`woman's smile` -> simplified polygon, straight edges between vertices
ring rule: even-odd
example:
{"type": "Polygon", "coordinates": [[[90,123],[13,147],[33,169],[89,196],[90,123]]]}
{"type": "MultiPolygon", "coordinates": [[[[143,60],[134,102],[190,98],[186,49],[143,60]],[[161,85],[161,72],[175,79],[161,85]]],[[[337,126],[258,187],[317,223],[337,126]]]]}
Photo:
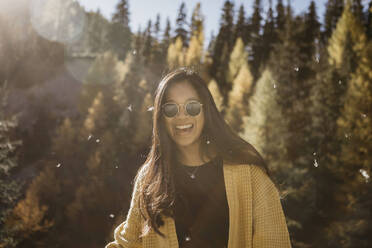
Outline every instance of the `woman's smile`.
{"type": "Polygon", "coordinates": [[[194,130],[194,124],[189,123],[191,124],[180,125],[176,125],[175,128],[175,132],[176,134],[181,136],[188,135],[194,130]]]}

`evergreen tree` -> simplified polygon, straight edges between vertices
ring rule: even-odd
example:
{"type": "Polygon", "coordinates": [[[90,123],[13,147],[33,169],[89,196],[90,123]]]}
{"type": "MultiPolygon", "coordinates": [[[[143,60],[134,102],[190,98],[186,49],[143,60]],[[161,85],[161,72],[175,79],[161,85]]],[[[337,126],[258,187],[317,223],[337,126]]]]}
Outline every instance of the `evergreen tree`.
{"type": "Polygon", "coordinates": [[[191,37],[189,47],[186,53],[185,57],[185,61],[186,65],[190,66],[193,65],[197,66],[200,65],[202,56],[204,40],[203,23],[204,18],[200,10],[200,3],[198,3],[195,8],[192,15],[191,24],[191,37]]]}
{"type": "Polygon", "coordinates": [[[265,49],[262,47],[261,24],[262,18],[261,14],[262,10],[261,4],[261,0],[255,0],[253,8],[253,14],[250,21],[250,42],[251,52],[251,65],[252,73],[255,79],[257,79],[259,71],[260,66],[262,61],[262,51],[265,49]]]}
{"type": "Polygon", "coordinates": [[[347,247],[368,247],[372,240],[369,234],[372,230],[370,210],[372,207],[372,189],[370,181],[370,176],[372,169],[372,149],[371,145],[372,135],[372,91],[371,87],[372,81],[372,46],[370,43],[363,51],[358,68],[349,83],[345,98],[345,103],[340,116],[337,121],[337,132],[341,145],[341,152],[337,162],[342,165],[335,168],[338,181],[338,185],[337,202],[340,206],[337,218],[335,222],[331,223],[327,230],[331,237],[332,242],[336,245],[347,247]],[[333,229],[334,225],[338,229],[333,229]]]}
{"type": "Polygon", "coordinates": [[[112,23],[109,29],[108,34],[108,41],[112,50],[118,55],[119,59],[124,60],[126,53],[130,50],[131,40],[131,31],[129,25],[129,9],[127,0],[121,0],[117,5],[111,21],[112,23]]]}
{"type": "Polygon", "coordinates": [[[142,56],[144,57],[144,61],[145,65],[149,65],[153,60],[153,44],[152,27],[152,21],[150,20],[149,19],[145,34],[144,41],[144,45],[143,52],[142,56]]]}
{"type": "Polygon", "coordinates": [[[330,0],[326,3],[326,7],[324,19],[324,31],[322,35],[323,44],[324,43],[326,43],[331,36],[333,31],[336,27],[339,18],[342,14],[344,5],[344,0],[330,0]]]}
{"type": "Polygon", "coordinates": [[[306,60],[310,61],[313,60],[316,51],[317,45],[317,41],[319,41],[320,36],[320,24],[317,16],[315,2],[311,1],[309,8],[307,13],[305,13],[304,27],[303,36],[303,40],[301,45],[303,45],[303,49],[301,50],[301,54],[303,54],[306,60]]]}
{"type": "Polygon", "coordinates": [[[89,13],[87,14],[88,18],[88,28],[89,36],[88,40],[90,51],[94,53],[100,52],[105,45],[104,35],[105,35],[104,30],[105,26],[103,17],[98,8],[97,12],[93,13],[89,13]]]}
{"type": "MultiPolygon", "coordinates": [[[[51,230],[55,223],[47,214],[48,210],[48,206],[41,203],[40,194],[43,190],[40,186],[48,186],[47,190],[54,193],[60,193],[52,190],[58,188],[58,182],[54,182],[56,185],[51,185],[52,180],[57,178],[54,175],[53,169],[48,168],[37,177],[36,177],[26,191],[25,198],[18,202],[11,213],[6,220],[5,227],[8,233],[12,235],[11,239],[5,240],[5,247],[20,247],[32,244],[32,243],[36,244],[35,239],[39,235],[51,230]]],[[[47,245],[47,243],[38,241],[38,245],[47,245]]]]}
{"type": "MultiPolygon", "coordinates": [[[[215,78],[220,87],[222,95],[224,96],[224,100],[226,101],[228,92],[231,88],[229,88],[230,85],[226,81],[226,76],[228,65],[229,57],[234,45],[233,42],[234,33],[233,30],[233,16],[234,18],[233,9],[233,4],[230,0],[226,0],[223,7],[222,14],[220,22],[220,28],[214,44],[214,48],[212,54],[213,63],[210,69],[210,75],[215,78]]],[[[227,102],[223,103],[227,105],[227,102]]]]}
{"type": "Polygon", "coordinates": [[[282,0],[278,0],[277,3],[276,8],[276,12],[277,14],[275,18],[275,26],[278,33],[280,33],[284,31],[285,27],[285,11],[284,6],[282,0]]]}
{"type": "Polygon", "coordinates": [[[159,35],[160,31],[160,14],[157,14],[155,23],[154,24],[154,37],[157,41],[158,40],[160,39],[159,35]]]}
{"type": "Polygon", "coordinates": [[[294,237],[293,243],[299,246],[311,243],[312,238],[308,233],[312,231],[312,223],[315,210],[314,208],[316,200],[315,181],[313,174],[314,172],[312,147],[309,146],[309,138],[311,135],[311,116],[308,108],[310,100],[309,97],[312,86],[312,82],[308,78],[304,78],[304,70],[307,66],[308,61],[303,59],[301,54],[299,45],[304,21],[301,17],[293,17],[291,6],[287,4],[286,8],[285,25],[284,30],[279,33],[281,42],[276,44],[274,50],[268,64],[276,85],[277,102],[283,115],[286,120],[286,126],[281,129],[287,132],[283,134],[286,139],[284,146],[287,159],[293,167],[293,173],[288,175],[288,189],[297,189],[287,197],[288,203],[288,216],[291,220],[290,231],[294,237]],[[297,211],[300,207],[302,211],[297,211]]]}
{"type": "Polygon", "coordinates": [[[104,53],[97,56],[95,60],[89,70],[84,80],[84,83],[89,84],[112,84],[119,80],[121,76],[119,69],[122,62],[119,61],[116,55],[109,51],[104,53]]]}
{"type": "Polygon", "coordinates": [[[182,2],[178,11],[177,20],[176,18],[175,40],[177,40],[177,38],[181,38],[181,40],[183,44],[184,48],[188,46],[188,38],[187,31],[185,26],[187,26],[186,15],[186,7],[184,2],[182,2]]]}
{"type": "Polygon", "coordinates": [[[364,16],[363,9],[362,0],[351,0],[351,10],[356,19],[361,23],[364,23],[364,16]]]}
{"type": "Polygon", "coordinates": [[[162,48],[163,52],[162,53],[165,58],[167,55],[167,51],[171,41],[171,26],[169,18],[167,18],[166,23],[166,27],[163,34],[162,43],[162,48]]]}
{"type": "Polygon", "coordinates": [[[104,233],[106,229],[110,228],[111,223],[107,220],[112,217],[112,210],[117,211],[120,206],[117,198],[120,198],[122,193],[115,190],[116,186],[113,182],[117,182],[114,174],[118,169],[115,160],[119,157],[117,149],[111,149],[116,146],[115,139],[115,130],[107,128],[107,129],[94,132],[100,136],[100,145],[95,147],[90,153],[90,155],[85,165],[85,173],[79,177],[79,183],[74,191],[74,197],[72,201],[67,204],[65,213],[66,219],[70,227],[70,239],[65,243],[72,247],[76,240],[82,241],[89,246],[94,246],[101,242],[101,236],[92,237],[90,233],[104,233]]]}
{"type": "Polygon", "coordinates": [[[297,17],[295,20],[296,26],[298,26],[298,31],[294,35],[293,39],[297,42],[299,51],[299,63],[298,67],[299,67],[298,73],[299,77],[305,81],[315,76],[314,65],[319,62],[320,56],[317,52],[318,51],[320,35],[320,24],[317,19],[316,9],[314,0],[309,5],[308,11],[304,14],[303,18],[297,17]]]}
{"type": "Polygon", "coordinates": [[[141,27],[139,27],[137,33],[133,35],[132,45],[131,46],[133,51],[132,52],[133,55],[136,56],[142,56],[143,50],[142,52],[143,48],[144,38],[142,34],[141,27]]]}
{"type": "Polygon", "coordinates": [[[275,27],[275,22],[273,14],[272,5],[272,0],[270,0],[269,3],[269,8],[267,14],[267,15],[263,29],[262,42],[262,47],[264,48],[262,51],[262,64],[265,65],[269,57],[275,43],[276,38],[275,27]]]}
{"type": "Polygon", "coordinates": [[[363,30],[353,16],[350,10],[350,5],[347,4],[329,41],[328,50],[329,51],[328,62],[321,59],[311,96],[312,134],[310,138],[310,143],[316,155],[316,161],[319,166],[315,175],[318,182],[316,188],[317,195],[316,206],[317,211],[316,216],[317,221],[313,222],[314,237],[317,237],[314,244],[319,245],[325,242],[329,243],[331,247],[339,247],[343,242],[342,246],[349,247],[348,240],[344,235],[349,236],[347,228],[343,229],[341,227],[348,222],[336,220],[344,213],[344,205],[338,201],[344,196],[339,195],[341,186],[339,185],[340,179],[337,173],[342,173],[343,167],[345,166],[339,158],[342,154],[340,145],[346,137],[338,137],[336,133],[337,129],[337,125],[336,121],[339,117],[343,106],[345,102],[345,93],[350,83],[351,76],[355,71],[354,67],[358,65],[360,59],[356,59],[357,54],[361,55],[362,47],[365,39],[363,30]],[[354,42],[356,41],[360,42],[357,46],[354,42]],[[337,234],[333,231],[340,232],[337,234]]]}
{"type": "MultiPolygon", "coordinates": [[[[7,86],[7,81],[6,81],[0,85],[0,126],[0,179],[0,225],[4,226],[6,220],[20,195],[21,185],[16,180],[12,179],[12,171],[18,164],[18,158],[15,152],[18,146],[23,145],[21,140],[14,141],[11,132],[18,124],[17,118],[14,116],[11,118],[6,118],[4,112],[6,104],[8,91],[7,86]]],[[[12,239],[13,234],[12,231],[2,228],[0,231],[0,247],[15,247],[17,240],[12,239]]]]}
{"type": "Polygon", "coordinates": [[[253,93],[249,100],[249,115],[243,117],[243,129],[240,133],[240,136],[255,147],[263,156],[268,163],[270,169],[277,180],[281,183],[287,181],[287,188],[289,184],[287,180],[288,178],[289,171],[293,171],[293,163],[288,160],[288,156],[286,148],[287,143],[288,127],[287,119],[283,114],[278,101],[277,88],[278,86],[274,79],[270,70],[265,69],[257,83],[253,93]]]}
{"type": "Polygon", "coordinates": [[[234,41],[233,39],[234,44],[239,37],[243,40],[246,45],[247,41],[245,25],[246,26],[245,18],[245,14],[244,5],[242,4],[239,9],[237,22],[234,28],[234,41]]]}
{"type": "Polygon", "coordinates": [[[368,3],[370,4],[367,6],[366,14],[367,18],[366,23],[366,27],[368,40],[371,40],[372,36],[372,0],[368,3]]]}
{"type": "MultiPolygon", "coordinates": [[[[118,107],[122,111],[118,114],[119,122],[118,127],[121,129],[118,137],[122,140],[131,140],[134,134],[131,130],[135,130],[138,124],[136,121],[136,115],[137,111],[141,108],[146,92],[142,89],[145,87],[139,87],[139,83],[144,80],[146,75],[149,74],[152,79],[154,74],[150,74],[146,69],[142,60],[139,56],[135,56],[129,55],[126,59],[123,70],[125,71],[123,78],[114,85],[114,93],[113,100],[117,103],[118,107]]],[[[126,151],[133,151],[133,146],[124,142],[123,146],[126,151]]],[[[152,92],[153,88],[149,84],[147,87],[147,92],[152,92]]]]}

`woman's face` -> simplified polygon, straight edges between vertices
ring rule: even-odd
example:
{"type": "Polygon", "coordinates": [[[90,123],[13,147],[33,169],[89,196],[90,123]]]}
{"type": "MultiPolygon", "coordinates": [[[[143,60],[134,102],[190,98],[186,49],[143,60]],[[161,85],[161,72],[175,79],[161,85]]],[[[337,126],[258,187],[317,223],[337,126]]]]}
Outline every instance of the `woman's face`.
{"type": "Polygon", "coordinates": [[[196,145],[200,142],[200,137],[203,129],[204,123],[204,114],[203,107],[198,115],[194,116],[188,115],[184,108],[185,104],[191,100],[201,101],[196,91],[190,83],[186,81],[178,82],[169,87],[165,96],[165,103],[174,103],[179,104],[179,110],[178,114],[173,117],[168,117],[162,114],[166,129],[170,137],[180,148],[189,146],[196,145]],[[190,126],[191,123],[191,128],[184,128],[190,126]]]}

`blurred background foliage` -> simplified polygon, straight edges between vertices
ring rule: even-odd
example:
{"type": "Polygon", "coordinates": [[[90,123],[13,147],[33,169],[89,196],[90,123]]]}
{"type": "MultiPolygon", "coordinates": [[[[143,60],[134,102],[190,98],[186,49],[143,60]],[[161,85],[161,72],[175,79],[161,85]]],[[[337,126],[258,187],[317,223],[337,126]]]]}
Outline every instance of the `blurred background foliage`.
{"type": "Polygon", "coordinates": [[[266,160],[282,193],[281,201],[286,215],[293,247],[370,247],[372,240],[372,187],[370,176],[372,165],[372,1],[350,0],[328,0],[324,17],[318,17],[314,1],[308,1],[308,10],[295,16],[290,5],[281,0],[271,1],[267,12],[263,13],[261,0],[253,0],[253,14],[247,17],[243,6],[234,6],[233,1],[226,1],[222,7],[218,33],[206,45],[200,3],[193,7],[192,17],[185,14],[186,3],[181,4],[175,24],[168,19],[165,27],[160,27],[161,16],[149,21],[145,28],[134,31],[129,28],[130,15],[127,0],[118,1],[115,13],[109,21],[98,12],[87,12],[76,1],[32,1],[40,5],[28,9],[29,0],[22,0],[23,5],[16,10],[17,16],[0,11],[0,247],[103,247],[112,237],[114,227],[124,220],[129,206],[133,178],[138,168],[144,160],[150,144],[153,94],[158,82],[166,72],[179,66],[190,66],[196,69],[206,81],[219,109],[227,121],[240,136],[255,146],[266,160]]]}

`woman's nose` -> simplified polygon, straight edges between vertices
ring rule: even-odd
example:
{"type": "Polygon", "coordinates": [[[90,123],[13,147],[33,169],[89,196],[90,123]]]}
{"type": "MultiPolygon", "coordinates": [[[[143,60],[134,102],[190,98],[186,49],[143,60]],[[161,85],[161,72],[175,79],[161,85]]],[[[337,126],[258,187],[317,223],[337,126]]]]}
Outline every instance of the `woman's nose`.
{"type": "Polygon", "coordinates": [[[179,117],[186,116],[187,116],[187,113],[184,106],[182,105],[180,106],[179,107],[179,111],[178,115],[179,117]]]}

